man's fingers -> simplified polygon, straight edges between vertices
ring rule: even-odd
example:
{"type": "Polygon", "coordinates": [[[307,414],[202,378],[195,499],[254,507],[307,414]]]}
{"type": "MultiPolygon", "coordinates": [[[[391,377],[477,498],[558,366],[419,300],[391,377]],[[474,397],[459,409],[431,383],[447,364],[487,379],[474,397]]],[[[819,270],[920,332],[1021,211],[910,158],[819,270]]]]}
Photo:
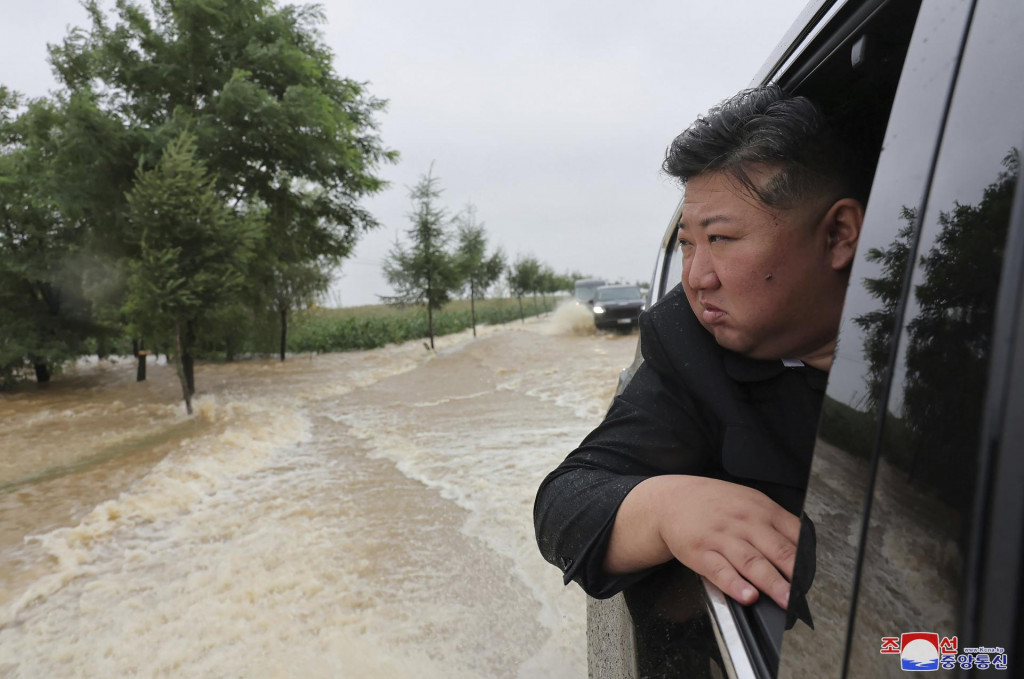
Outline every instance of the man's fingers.
{"type": "Polygon", "coordinates": [[[741,542],[734,545],[726,557],[737,569],[740,576],[773,599],[783,609],[787,608],[790,588],[789,583],[776,567],[761,551],[751,544],[741,542]]]}
{"type": "Polygon", "coordinates": [[[799,538],[801,525],[800,518],[790,513],[779,507],[777,511],[773,512],[771,525],[780,533],[795,545],[799,538]]]}
{"type": "Polygon", "coordinates": [[[754,548],[761,554],[788,580],[792,580],[797,548],[797,544],[780,533],[767,533],[755,537],[750,541],[754,548]]]}
{"type": "Polygon", "coordinates": [[[758,599],[758,592],[756,588],[740,576],[737,571],[724,556],[716,552],[707,552],[704,556],[705,565],[698,572],[706,577],[725,594],[744,605],[751,605],[758,599]]]}
{"type": "Polygon", "coordinates": [[[729,596],[746,605],[753,603],[762,591],[785,610],[788,603],[801,521],[758,490],[718,480],[695,477],[682,477],[684,492],[675,492],[664,496],[664,505],[671,508],[659,521],[658,533],[665,547],[681,562],[707,578],[729,596]]]}

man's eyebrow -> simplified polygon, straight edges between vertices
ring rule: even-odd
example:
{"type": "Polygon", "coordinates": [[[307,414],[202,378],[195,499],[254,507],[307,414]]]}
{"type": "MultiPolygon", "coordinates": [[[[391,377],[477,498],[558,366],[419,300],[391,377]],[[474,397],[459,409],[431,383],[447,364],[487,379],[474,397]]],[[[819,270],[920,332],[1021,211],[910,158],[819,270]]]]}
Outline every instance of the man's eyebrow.
{"type": "MultiPolygon", "coordinates": [[[[721,222],[728,222],[732,221],[732,218],[726,215],[719,214],[706,217],[698,222],[699,226],[705,228],[713,224],[721,222]]],[[[680,230],[686,230],[686,224],[681,217],[677,225],[680,230]]]]}

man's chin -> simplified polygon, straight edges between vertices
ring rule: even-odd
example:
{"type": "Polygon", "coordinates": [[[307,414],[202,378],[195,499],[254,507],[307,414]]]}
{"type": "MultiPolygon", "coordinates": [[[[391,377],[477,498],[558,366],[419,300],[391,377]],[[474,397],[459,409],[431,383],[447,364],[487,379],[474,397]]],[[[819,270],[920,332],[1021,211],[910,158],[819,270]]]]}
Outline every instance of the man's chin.
{"type": "Polygon", "coordinates": [[[748,338],[721,326],[705,327],[712,335],[717,343],[723,348],[747,358],[758,360],[773,360],[779,358],[774,352],[766,351],[764,346],[759,346],[748,338]]]}
{"type": "Polygon", "coordinates": [[[702,326],[713,336],[715,340],[721,347],[740,354],[747,355],[752,349],[749,342],[740,337],[733,331],[721,325],[717,325],[706,324],[702,322],[702,326]]]}

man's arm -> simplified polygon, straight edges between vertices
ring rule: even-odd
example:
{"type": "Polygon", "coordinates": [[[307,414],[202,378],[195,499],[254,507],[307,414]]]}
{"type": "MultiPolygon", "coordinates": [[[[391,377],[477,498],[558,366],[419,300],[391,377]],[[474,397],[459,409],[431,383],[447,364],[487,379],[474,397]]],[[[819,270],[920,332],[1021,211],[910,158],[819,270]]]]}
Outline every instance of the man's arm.
{"type": "Polygon", "coordinates": [[[663,563],[675,558],[694,571],[706,577],[724,592],[741,603],[749,605],[758,598],[758,591],[764,591],[784,610],[787,606],[800,525],[799,520],[759,491],[745,486],[710,478],[682,475],[663,475],[646,479],[634,487],[619,506],[604,561],[605,570],[612,574],[632,573],[663,563]]]}
{"type": "Polygon", "coordinates": [[[646,363],[641,366],[623,394],[616,398],[604,421],[541,484],[533,510],[539,548],[544,557],[596,598],[609,597],[643,576],[611,573],[604,568],[604,555],[619,506],[636,485],[649,477],[665,474],[701,474],[708,468],[711,446],[692,404],[683,395],[666,391],[659,376],[646,363]]]}

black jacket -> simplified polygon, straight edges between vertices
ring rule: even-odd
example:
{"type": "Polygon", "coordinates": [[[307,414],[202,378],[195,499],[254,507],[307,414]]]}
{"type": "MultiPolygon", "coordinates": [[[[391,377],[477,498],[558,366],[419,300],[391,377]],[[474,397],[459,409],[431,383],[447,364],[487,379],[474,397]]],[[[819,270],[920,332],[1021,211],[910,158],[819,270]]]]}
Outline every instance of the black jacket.
{"type": "Polygon", "coordinates": [[[681,287],[677,287],[641,317],[641,349],[644,361],[622,394],[615,398],[603,422],[541,483],[533,510],[538,544],[545,559],[564,570],[566,584],[573,579],[592,597],[607,598],[644,576],[646,572],[615,576],[603,573],[603,561],[618,506],[633,487],[648,477],[664,474],[700,475],[740,483],[760,490],[789,511],[800,514],[827,373],[808,367],[787,368],[782,362],[749,359],[720,347],[693,315],[681,287]]]}

